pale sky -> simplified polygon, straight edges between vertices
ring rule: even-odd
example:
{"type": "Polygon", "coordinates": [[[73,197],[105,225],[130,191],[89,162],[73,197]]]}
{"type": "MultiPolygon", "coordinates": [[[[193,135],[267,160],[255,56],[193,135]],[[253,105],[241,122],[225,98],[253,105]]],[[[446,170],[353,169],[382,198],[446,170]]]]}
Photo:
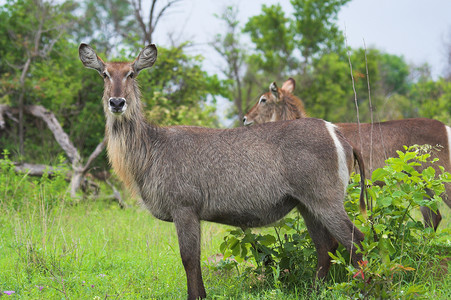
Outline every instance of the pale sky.
{"type": "MultiPolygon", "coordinates": [[[[446,65],[447,53],[445,49],[445,44],[451,45],[451,0],[353,0],[342,8],[339,14],[338,24],[342,31],[346,31],[348,44],[354,48],[363,47],[363,38],[368,48],[372,46],[392,54],[403,55],[407,62],[419,65],[427,62],[432,68],[432,73],[435,79],[444,73],[446,65]]],[[[180,40],[193,40],[196,46],[191,51],[196,54],[202,54],[206,57],[205,62],[205,69],[211,73],[219,73],[217,65],[220,61],[208,43],[212,40],[215,34],[224,31],[219,20],[213,14],[220,15],[226,6],[239,5],[239,17],[243,26],[249,17],[260,14],[262,4],[271,5],[279,2],[289,16],[292,10],[290,0],[181,0],[161,21],[154,36],[155,44],[170,45],[167,36],[170,32],[175,33],[174,38],[180,40]]],[[[168,0],[159,0],[164,5],[168,0]]],[[[0,5],[4,4],[6,0],[0,0],[0,5]]],[[[149,5],[147,0],[141,0],[145,3],[149,5]]]]}
{"type": "MultiPolygon", "coordinates": [[[[451,44],[451,0],[353,0],[344,6],[340,12],[337,24],[346,34],[349,46],[356,47],[364,47],[363,38],[368,48],[372,46],[392,54],[403,55],[407,62],[418,65],[426,62],[431,65],[434,79],[443,74],[446,63],[445,43],[451,44]]],[[[154,40],[156,44],[161,43],[167,46],[168,42],[166,37],[168,32],[174,32],[177,39],[194,41],[195,45],[191,51],[202,54],[206,57],[205,68],[209,73],[219,73],[218,65],[220,61],[208,44],[216,33],[225,31],[221,26],[221,22],[212,14],[221,14],[226,6],[238,3],[240,23],[245,24],[249,17],[260,13],[262,4],[269,5],[279,3],[286,9],[287,16],[292,11],[290,0],[250,0],[246,1],[230,0],[186,0],[179,3],[171,12],[158,26],[154,40]]]]}

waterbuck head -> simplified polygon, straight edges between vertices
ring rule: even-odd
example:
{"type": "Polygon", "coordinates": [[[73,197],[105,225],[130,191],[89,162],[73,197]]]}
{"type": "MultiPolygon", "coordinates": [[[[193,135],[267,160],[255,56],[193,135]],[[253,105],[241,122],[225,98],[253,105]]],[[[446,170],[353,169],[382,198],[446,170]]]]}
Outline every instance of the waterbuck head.
{"type": "Polygon", "coordinates": [[[306,117],[306,115],[302,100],[301,100],[292,94],[295,87],[295,79],[290,78],[284,82],[281,88],[278,88],[275,82],[271,83],[269,87],[269,91],[261,96],[259,100],[244,117],[243,121],[244,125],[259,124],[267,122],[273,122],[281,120],[288,120],[306,117]]]}
{"type": "Polygon", "coordinates": [[[103,100],[105,113],[108,117],[112,117],[120,119],[124,118],[128,118],[140,110],[140,92],[135,78],[141,70],[151,67],[157,59],[157,47],[153,44],[149,45],[144,48],[133,62],[104,62],[89,45],[82,43],[79,47],[79,57],[85,67],[96,70],[104,79],[104,91],[103,100]]]}

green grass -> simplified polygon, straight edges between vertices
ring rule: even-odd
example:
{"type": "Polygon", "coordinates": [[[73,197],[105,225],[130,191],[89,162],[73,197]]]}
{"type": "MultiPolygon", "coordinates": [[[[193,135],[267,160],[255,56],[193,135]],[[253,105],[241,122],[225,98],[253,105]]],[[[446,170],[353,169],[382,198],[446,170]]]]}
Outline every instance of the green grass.
{"type": "MultiPolygon", "coordinates": [[[[123,210],[119,209],[117,205],[101,201],[93,202],[86,201],[74,206],[62,204],[51,210],[47,210],[38,205],[18,211],[4,212],[0,218],[0,291],[14,290],[14,299],[180,299],[186,296],[186,282],[184,270],[179,255],[177,238],[173,224],[159,221],[154,218],[146,211],[136,206],[123,210]]],[[[205,222],[202,225],[202,260],[206,289],[210,299],[269,299],[340,298],[324,286],[314,291],[310,289],[311,282],[300,282],[298,291],[285,291],[275,290],[262,284],[255,284],[255,279],[243,280],[236,270],[219,270],[208,267],[207,258],[217,252],[228,227],[205,222]]],[[[451,295],[450,274],[446,273],[426,279],[418,279],[425,282],[426,286],[437,299],[445,299],[451,295]]],[[[444,208],[445,219],[440,228],[446,230],[450,224],[450,211],[444,208]]]]}
{"type": "MultiPolygon", "coordinates": [[[[121,299],[148,298],[178,298],[185,293],[184,271],[179,258],[177,239],[173,225],[155,220],[149,213],[138,208],[119,210],[116,205],[107,205],[103,203],[84,203],[74,207],[61,207],[49,214],[42,211],[19,212],[0,218],[2,231],[0,241],[1,246],[0,267],[2,271],[0,277],[0,290],[15,290],[17,298],[61,298],[84,299],[119,295],[121,299]]],[[[209,224],[204,224],[205,241],[203,247],[207,254],[219,247],[208,237],[219,232],[209,224]]]]}

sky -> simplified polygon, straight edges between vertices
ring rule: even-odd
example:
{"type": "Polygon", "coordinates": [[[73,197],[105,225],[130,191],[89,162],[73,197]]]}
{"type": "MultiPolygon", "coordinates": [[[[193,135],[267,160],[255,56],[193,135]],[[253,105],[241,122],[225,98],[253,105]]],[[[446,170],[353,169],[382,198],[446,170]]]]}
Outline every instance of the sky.
{"type": "MultiPolygon", "coordinates": [[[[451,44],[451,0],[353,0],[342,8],[338,16],[337,24],[346,35],[348,44],[353,48],[364,47],[364,40],[367,47],[374,47],[391,54],[402,55],[408,63],[419,65],[427,63],[431,66],[432,74],[435,79],[444,73],[446,64],[446,43],[451,44]]],[[[204,65],[207,72],[215,74],[220,72],[220,59],[209,45],[216,33],[224,32],[223,24],[214,14],[220,15],[228,5],[237,5],[239,10],[239,18],[241,25],[245,24],[249,17],[259,14],[263,4],[269,5],[279,3],[288,15],[293,11],[289,0],[249,0],[245,1],[231,0],[184,0],[177,4],[158,26],[154,39],[155,43],[169,44],[167,34],[174,31],[176,40],[191,40],[195,43],[191,51],[197,54],[202,54],[205,58],[204,65]]]]}

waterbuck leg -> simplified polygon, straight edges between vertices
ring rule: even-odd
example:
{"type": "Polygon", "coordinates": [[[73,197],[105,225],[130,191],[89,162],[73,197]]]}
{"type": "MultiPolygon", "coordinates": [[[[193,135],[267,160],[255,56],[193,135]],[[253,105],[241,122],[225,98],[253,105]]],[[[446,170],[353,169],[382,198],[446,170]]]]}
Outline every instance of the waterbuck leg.
{"type": "Polygon", "coordinates": [[[424,219],[424,223],[426,228],[431,227],[436,231],[439,224],[442,218],[441,214],[440,213],[438,209],[436,213],[429,208],[425,206],[421,206],[420,209],[424,219]]]}
{"type": "Polygon", "coordinates": [[[451,183],[444,183],[445,189],[445,193],[441,195],[443,200],[447,205],[447,206],[451,208],[451,183]]]}
{"type": "Polygon", "coordinates": [[[188,296],[188,300],[193,300],[206,297],[206,294],[202,279],[200,261],[200,222],[198,217],[192,208],[181,208],[172,213],[174,223],[176,227],[179,243],[179,245],[182,262],[184,266],[187,278],[188,296]]]}
{"type": "Polygon", "coordinates": [[[330,234],[342,244],[351,254],[351,259],[354,266],[358,267],[358,261],[362,261],[362,254],[356,252],[356,243],[360,248],[361,242],[364,238],[364,234],[352,223],[343,207],[342,200],[339,205],[332,206],[320,209],[318,209],[315,213],[316,218],[326,227],[330,234]]]}
{"type": "Polygon", "coordinates": [[[319,279],[324,279],[327,274],[331,264],[331,259],[328,252],[334,253],[338,247],[338,242],[323,225],[319,222],[317,218],[313,215],[303,206],[299,205],[298,209],[302,215],[307,227],[310,236],[315,246],[317,251],[318,263],[316,277],[319,279]]]}
{"type": "MultiPolygon", "coordinates": [[[[431,226],[435,232],[442,218],[441,214],[440,213],[438,209],[436,213],[429,209],[431,208],[421,206],[420,209],[424,219],[424,223],[426,228],[431,226]]],[[[430,189],[426,189],[426,193],[432,198],[434,194],[430,189]]],[[[447,196],[445,192],[444,194],[441,195],[444,201],[446,202],[445,199],[447,200],[447,196]]]]}

